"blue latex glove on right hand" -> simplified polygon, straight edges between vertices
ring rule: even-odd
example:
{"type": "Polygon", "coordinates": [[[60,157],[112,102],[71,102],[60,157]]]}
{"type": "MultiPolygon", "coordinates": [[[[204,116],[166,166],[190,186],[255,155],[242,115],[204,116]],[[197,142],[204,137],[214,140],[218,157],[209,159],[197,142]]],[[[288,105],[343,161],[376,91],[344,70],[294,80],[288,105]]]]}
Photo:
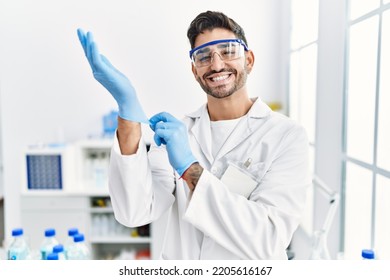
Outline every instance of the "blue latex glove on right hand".
{"type": "Polygon", "coordinates": [[[107,58],[99,53],[98,48],[94,40],[91,32],[84,33],[81,29],[77,29],[77,33],[85,54],[92,69],[94,78],[108,90],[117,102],[119,109],[119,116],[124,119],[131,121],[138,122],[149,123],[148,119],[145,114],[139,102],[135,91],[128,78],[111,65],[107,58]]]}
{"type": "Polygon", "coordinates": [[[169,161],[172,167],[177,171],[180,176],[194,163],[197,162],[191,151],[188,139],[187,130],[185,124],[178,120],[174,117],[168,113],[163,112],[155,115],[150,120],[150,125],[151,129],[155,132],[154,139],[155,143],[159,146],[162,144],[165,144],[168,153],[169,161]]]}

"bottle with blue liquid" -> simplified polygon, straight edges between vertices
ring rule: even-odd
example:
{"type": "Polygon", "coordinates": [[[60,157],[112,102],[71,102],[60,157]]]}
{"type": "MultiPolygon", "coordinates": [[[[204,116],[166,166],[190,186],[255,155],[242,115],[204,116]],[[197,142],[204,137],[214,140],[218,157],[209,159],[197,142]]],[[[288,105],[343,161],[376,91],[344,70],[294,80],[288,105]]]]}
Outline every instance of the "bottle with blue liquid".
{"type": "Polygon", "coordinates": [[[58,240],[57,240],[55,235],[56,235],[55,229],[51,228],[45,230],[45,236],[44,240],[43,240],[40,248],[41,254],[41,258],[42,260],[46,260],[48,255],[53,252],[53,248],[54,246],[59,244],[58,240]]]}
{"type": "Polygon", "coordinates": [[[24,260],[28,259],[30,252],[30,250],[27,242],[24,236],[23,229],[21,228],[17,228],[12,231],[13,240],[8,248],[7,256],[8,260],[24,260]]]}
{"type": "Polygon", "coordinates": [[[66,260],[66,254],[65,256],[64,246],[62,244],[58,244],[53,247],[53,252],[51,252],[57,255],[59,260],[66,260]]]}
{"type": "Polygon", "coordinates": [[[46,260],[60,260],[59,257],[60,256],[56,253],[51,253],[47,255],[46,260]]]}
{"type": "Polygon", "coordinates": [[[64,248],[64,252],[67,259],[67,254],[69,250],[69,249],[74,243],[74,235],[78,234],[79,233],[78,228],[69,228],[68,231],[68,236],[66,242],[65,240],[64,248]]]}
{"type": "Polygon", "coordinates": [[[67,253],[67,259],[70,260],[90,260],[91,256],[90,251],[85,242],[85,239],[84,234],[79,233],[79,234],[74,235],[74,243],[73,245],[69,247],[69,249],[67,253]]]}
{"type": "Polygon", "coordinates": [[[106,137],[112,138],[114,136],[118,123],[117,119],[118,117],[118,112],[113,110],[107,114],[103,116],[103,135],[106,137]]]}
{"type": "Polygon", "coordinates": [[[375,258],[375,254],[374,250],[370,249],[363,249],[361,255],[364,260],[374,260],[375,258]]]}

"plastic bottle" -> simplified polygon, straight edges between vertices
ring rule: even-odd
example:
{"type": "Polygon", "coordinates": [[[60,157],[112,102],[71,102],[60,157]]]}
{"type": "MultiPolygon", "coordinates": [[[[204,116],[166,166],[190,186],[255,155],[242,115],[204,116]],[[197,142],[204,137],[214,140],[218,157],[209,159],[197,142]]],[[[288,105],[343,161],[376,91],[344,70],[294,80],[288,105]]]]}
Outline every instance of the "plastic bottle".
{"type": "Polygon", "coordinates": [[[47,256],[46,260],[59,260],[59,255],[56,253],[49,253],[47,256]]]}
{"type": "Polygon", "coordinates": [[[94,173],[95,183],[95,187],[99,188],[103,188],[107,186],[107,173],[106,160],[105,153],[97,153],[96,158],[93,163],[94,173]]]}
{"type": "Polygon", "coordinates": [[[53,252],[53,247],[59,243],[55,236],[56,234],[55,229],[51,228],[45,230],[45,237],[40,247],[41,254],[41,258],[42,260],[46,260],[48,255],[49,254],[53,252]]]}
{"type": "Polygon", "coordinates": [[[58,255],[58,259],[61,260],[66,260],[65,252],[64,250],[64,246],[62,244],[58,244],[53,247],[53,253],[56,253],[58,255]]]}
{"type": "Polygon", "coordinates": [[[26,260],[29,256],[30,251],[29,248],[28,244],[23,234],[23,229],[21,228],[17,228],[12,231],[13,240],[8,248],[7,256],[8,260],[26,260]]]}
{"type": "Polygon", "coordinates": [[[67,253],[69,249],[74,243],[74,235],[78,234],[79,233],[78,228],[72,228],[68,229],[68,236],[66,242],[65,240],[64,248],[64,252],[67,259],[67,253]]]}
{"type": "Polygon", "coordinates": [[[84,235],[79,233],[79,234],[74,235],[74,243],[69,249],[67,253],[67,259],[70,260],[89,260],[91,259],[90,252],[85,242],[85,240],[84,235]]]}
{"type": "Polygon", "coordinates": [[[375,252],[371,249],[363,249],[361,255],[364,260],[374,260],[375,258],[375,252]]]}

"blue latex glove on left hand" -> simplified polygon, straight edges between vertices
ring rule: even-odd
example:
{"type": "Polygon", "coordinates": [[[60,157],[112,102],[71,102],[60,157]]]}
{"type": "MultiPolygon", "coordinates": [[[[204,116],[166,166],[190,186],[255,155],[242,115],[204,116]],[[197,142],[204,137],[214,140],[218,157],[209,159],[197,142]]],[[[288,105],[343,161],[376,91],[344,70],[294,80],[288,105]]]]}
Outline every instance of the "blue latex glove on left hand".
{"type": "Polygon", "coordinates": [[[191,151],[188,139],[187,130],[185,124],[178,120],[174,117],[168,113],[163,112],[158,114],[157,114],[150,119],[150,125],[151,129],[155,132],[154,139],[155,143],[159,146],[162,144],[165,144],[168,153],[169,161],[172,167],[177,171],[180,176],[194,163],[197,162],[191,151]]]}
{"type": "Polygon", "coordinates": [[[119,116],[124,119],[131,121],[138,122],[149,123],[148,119],[145,114],[138,100],[135,90],[127,77],[120,72],[109,62],[107,58],[99,53],[98,48],[94,40],[91,32],[84,33],[80,28],[77,31],[80,42],[93,72],[94,78],[108,90],[117,102],[119,109],[119,116]]]}

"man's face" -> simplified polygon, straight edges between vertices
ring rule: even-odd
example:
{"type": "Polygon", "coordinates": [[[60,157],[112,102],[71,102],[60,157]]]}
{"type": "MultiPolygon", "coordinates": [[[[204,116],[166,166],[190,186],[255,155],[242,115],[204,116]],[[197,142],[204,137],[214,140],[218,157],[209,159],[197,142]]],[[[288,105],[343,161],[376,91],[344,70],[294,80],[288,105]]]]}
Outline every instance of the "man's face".
{"type": "MultiPolygon", "coordinates": [[[[250,51],[245,52],[245,55],[233,60],[223,60],[217,45],[210,45],[211,55],[212,60],[210,65],[200,67],[192,64],[192,70],[196,79],[204,91],[211,96],[219,99],[227,97],[244,87],[247,77],[251,70],[253,65],[253,53],[250,51]]],[[[235,34],[225,29],[216,28],[211,31],[207,30],[197,36],[195,43],[195,48],[211,41],[226,39],[236,39],[235,34]]]]}

